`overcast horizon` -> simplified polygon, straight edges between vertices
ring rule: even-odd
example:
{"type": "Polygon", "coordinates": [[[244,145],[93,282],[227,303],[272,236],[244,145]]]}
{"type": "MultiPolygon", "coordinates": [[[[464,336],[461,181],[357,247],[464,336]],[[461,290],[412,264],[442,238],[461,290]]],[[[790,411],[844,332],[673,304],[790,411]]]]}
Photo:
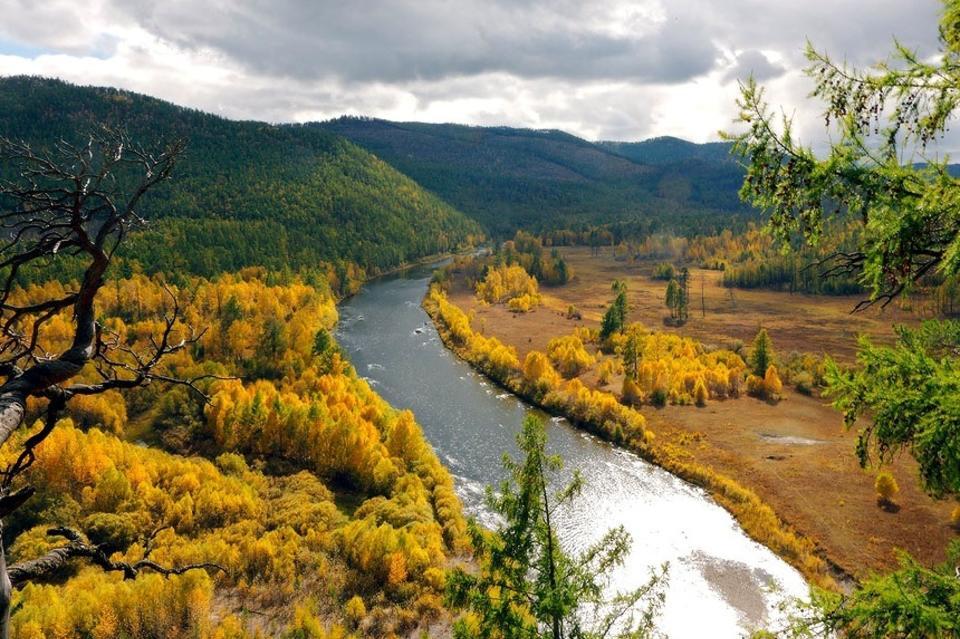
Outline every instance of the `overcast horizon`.
{"type": "MultiPolygon", "coordinates": [[[[820,104],[806,98],[812,86],[803,73],[805,39],[834,58],[862,66],[880,61],[890,53],[894,37],[926,57],[936,52],[939,2],[787,2],[693,0],[585,3],[568,0],[375,1],[360,3],[218,0],[204,7],[182,0],[157,5],[140,0],[95,0],[82,6],[61,0],[40,3],[0,0],[5,20],[0,26],[0,75],[41,75],[86,85],[116,86],[230,118],[299,123],[355,114],[394,120],[563,130],[590,140],[639,140],[670,135],[698,142],[717,140],[717,131],[731,128],[736,112],[737,82],[752,73],[768,90],[769,101],[794,113],[801,138],[820,147],[825,139],[820,104]]],[[[951,131],[939,148],[960,149],[960,137],[951,131]]]]}

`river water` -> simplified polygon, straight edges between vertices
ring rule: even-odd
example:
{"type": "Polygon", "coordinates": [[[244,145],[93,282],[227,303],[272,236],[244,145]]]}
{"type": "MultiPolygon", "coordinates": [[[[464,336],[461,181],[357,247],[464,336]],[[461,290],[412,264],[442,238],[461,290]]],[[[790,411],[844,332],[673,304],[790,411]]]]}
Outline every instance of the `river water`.
{"type": "MultiPolygon", "coordinates": [[[[630,556],[614,576],[615,588],[637,587],[649,578],[651,568],[670,563],[665,602],[657,623],[658,631],[674,639],[742,637],[753,629],[782,622],[776,606],[786,598],[805,596],[808,587],[799,573],[764,547],[749,539],[729,513],[714,503],[707,493],[626,451],[620,450],[571,426],[563,419],[548,422],[548,451],[563,456],[565,473],[578,468],[586,481],[583,493],[562,515],[558,523],[562,543],[570,551],[582,550],[611,528],[622,524],[633,538],[630,556]]],[[[533,409],[483,378],[445,348],[420,304],[432,271],[425,267],[375,280],[341,306],[338,338],[357,370],[394,407],[412,409],[427,438],[455,478],[457,490],[468,513],[489,526],[497,522],[483,504],[484,487],[503,479],[502,455],[517,453],[515,438],[525,415],[533,409]]]]}

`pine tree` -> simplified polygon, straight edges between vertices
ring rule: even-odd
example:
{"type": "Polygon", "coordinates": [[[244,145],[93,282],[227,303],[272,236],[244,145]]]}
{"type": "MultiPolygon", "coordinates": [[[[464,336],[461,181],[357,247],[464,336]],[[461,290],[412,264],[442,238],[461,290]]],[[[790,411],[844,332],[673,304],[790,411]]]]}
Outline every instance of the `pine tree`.
{"type": "Polygon", "coordinates": [[[628,310],[627,293],[626,283],[621,280],[615,280],[612,285],[612,289],[616,294],[613,306],[617,315],[617,319],[618,329],[622,331],[626,323],[628,310]]]}
{"type": "Polygon", "coordinates": [[[760,328],[754,340],[749,362],[754,375],[763,378],[772,362],[774,357],[772,343],[765,329],[760,328]]]}
{"type": "Polygon", "coordinates": [[[617,331],[622,331],[625,325],[627,316],[628,306],[626,295],[626,284],[620,280],[615,280],[611,288],[616,295],[614,300],[603,316],[601,323],[600,338],[604,340],[617,331]]]}
{"type": "Polygon", "coordinates": [[[527,639],[534,636],[555,639],[608,636],[627,637],[647,637],[652,632],[652,621],[664,598],[660,590],[666,567],[654,572],[646,584],[633,591],[608,599],[604,596],[612,568],[621,565],[629,550],[630,537],[621,526],[608,532],[599,542],[577,557],[566,554],[560,545],[554,518],[557,510],[580,494],[583,482],[578,472],[570,484],[556,493],[550,492],[551,479],[561,468],[561,458],[545,454],[546,435],[543,421],[528,415],[517,438],[522,458],[503,462],[509,478],[487,494],[488,505],[504,522],[493,536],[482,529],[475,521],[470,524],[471,541],[481,564],[478,571],[452,570],[447,579],[447,603],[473,612],[474,622],[458,622],[453,635],[459,638],[527,639]],[[619,628],[615,635],[606,634],[611,627],[619,628]]]}
{"type": "Polygon", "coordinates": [[[624,368],[626,377],[634,381],[638,380],[641,356],[639,340],[636,332],[631,331],[624,347],[623,356],[624,368]]]}
{"type": "Polygon", "coordinates": [[[568,267],[566,263],[562,258],[558,258],[556,265],[557,275],[557,279],[560,284],[566,284],[569,280],[569,271],[568,267]]]}

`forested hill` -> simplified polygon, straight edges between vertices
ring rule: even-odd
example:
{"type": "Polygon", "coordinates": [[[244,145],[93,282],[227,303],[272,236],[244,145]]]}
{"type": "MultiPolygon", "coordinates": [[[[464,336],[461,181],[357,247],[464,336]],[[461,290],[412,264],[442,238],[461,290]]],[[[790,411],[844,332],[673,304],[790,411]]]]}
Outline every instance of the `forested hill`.
{"type": "Polygon", "coordinates": [[[127,255],[136,257],[148,270],[186,270],[205,275],[258,264],[273,269],[316,265],[318,261],[349,260],[374,270],[454,247],[481,230],[477,224],[382,161],[343,138],[317,127],[232,121],[134,93],[106,88],[81,87],[54,80],[25,77],[0,78],[0,135],[27,141],[36,146],[50,145],[60,139],[76,140],[100,124],[124,128],[134,140],[149,145],[163,139],[186,138],[188,148],[171,181],[144,202],[144,214],[154,221],[150,229],[129,243],[127,255]]]}
{"type": "Polygon", "coordinates": [[[731,156],[732,143],[724,142],[695,143],[671,136],[663,136],[637,142],[603,141],[596,143],[602,147],[639,163],[662,165],[693,160],[722,163],[736,164],[735,158],[731,156]]]}
{"type": "MultiPolygon", "coordinates": [[[[754,216],[754,212],[741,203],[737,194],[743,175],[739,166],[717,151],[677,140],[701,151],[695,154],[662,152],[642,160],[631,154],[637,144],[592,143],[560,131],[395,122],[367,118],[345,117],[319,124],[321,128],[347,137],[397,168],[500,235],[508,235],[518,228],[532,229],[571,228],[618,221],[638,233],[667,228],[679,232],[707,232],[730,226],[737,219],[754,216]]],[[[640,145],[648,152],[655,147],[640,145]]]]}

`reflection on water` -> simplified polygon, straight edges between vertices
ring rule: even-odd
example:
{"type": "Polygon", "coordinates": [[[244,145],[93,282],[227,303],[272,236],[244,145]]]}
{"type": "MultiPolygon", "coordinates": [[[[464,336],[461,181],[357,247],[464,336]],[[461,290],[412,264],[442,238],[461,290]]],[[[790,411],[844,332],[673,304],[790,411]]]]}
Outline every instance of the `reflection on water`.
{"type": "MultiPolygon", "coordinates": [[[[734,519],[699,489],[625,451],[617,449],[555,418],[548,424],[548,451],[562,456],[567,474],[578,468],[586,481],[582,496],[562,513],[559,524],[562,543],[571,551],[582,550],[615,525],[623,525],[633,538],[632,552],[613,580],[620,590],[638,586],[648,578],[650,569],[668,561],[670,565],[666,604],[657,626],[670,637],[738,637],[758,626],[779,621],[776,605],[786,597],[806,595],[807,586],[798,572],[744,534],[734,519]]],[[[418,305],[430,278],[428,269],[415,269],[404,275],[376,280],[342,306],[338,338],[358,371],[374,384],[377,391],[395,407],[412,409],[432,446],[455,477],[458,492],[469,513],[491,527],[497,523],[483,505],[484,487],[502,480],[502,454],[517,454],[515,437],[529,406],[489,383],[444,348],[430,320],[418,305]]]]}

